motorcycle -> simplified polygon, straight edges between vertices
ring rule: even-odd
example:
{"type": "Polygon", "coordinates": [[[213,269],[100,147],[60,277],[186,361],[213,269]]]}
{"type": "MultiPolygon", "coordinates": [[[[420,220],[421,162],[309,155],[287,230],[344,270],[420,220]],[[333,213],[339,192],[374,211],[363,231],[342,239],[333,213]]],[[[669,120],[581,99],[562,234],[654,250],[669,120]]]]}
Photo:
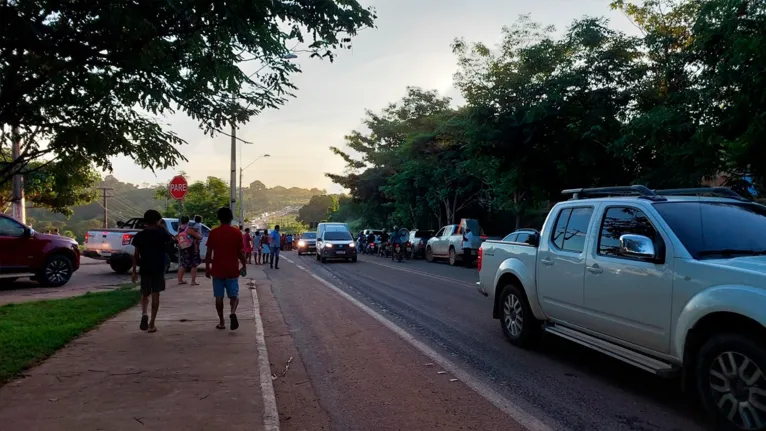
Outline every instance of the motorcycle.
{"type": "Polygon", "coordinates": [[[369,242],[364,250],[365,254],[370,255],[375,255],[377,252],[377,248],[375,243],[373,242],[369,242]]]}
{"type": "Polygon", "coordinates": [[[403,249],[402,245],[398,243],[397,243],[393,245],[393,250],[391,255],[392,261],[396,261],[401,262],[403,257],[404,252],[403,249]]]}
{"type": "Polygon", "coordinates": [[[384,244],[382,241],[379,247],[379,251],[378,256],[380,257],[384,257],[384,258],[388,257],[390,251],[389,246],[389,242],[385,242],[384,244]]]}
{"type": "Polygon", "coordinates": [[[412,251],[412,245],[409,241],[405,243],[405,245],[404,254],[406,259],[409,260],[411,259],[412,251]]]}

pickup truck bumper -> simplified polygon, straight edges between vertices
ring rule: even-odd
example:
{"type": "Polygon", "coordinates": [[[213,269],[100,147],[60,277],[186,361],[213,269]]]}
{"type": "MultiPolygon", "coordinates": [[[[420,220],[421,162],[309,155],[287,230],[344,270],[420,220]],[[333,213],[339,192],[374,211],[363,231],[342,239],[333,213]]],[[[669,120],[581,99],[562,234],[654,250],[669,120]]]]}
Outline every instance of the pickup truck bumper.
{"type": "Polygon", "coordinates": [[[122,251],[108,250],[92,250],[94,249],[89,250],[87,249],[82,252],[82,256],[98,260],[102,260],[109,261],[112,257],[117,255],[124,254],[122,251]]]}
{"type": "Polygon", "coordinates": [[[486,297],[488,297],[488,292],[482,287],[481,282],[478,282],[477,280],[476,285],[477,291],[481,294],[486,297]]]}

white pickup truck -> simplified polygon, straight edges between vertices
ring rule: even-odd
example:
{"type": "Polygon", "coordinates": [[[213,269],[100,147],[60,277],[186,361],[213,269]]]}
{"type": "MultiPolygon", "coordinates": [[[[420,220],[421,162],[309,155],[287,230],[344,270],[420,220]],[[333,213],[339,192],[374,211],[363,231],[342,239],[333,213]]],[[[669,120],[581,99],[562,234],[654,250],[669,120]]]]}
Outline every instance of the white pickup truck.
{"type": "Polygon", "coordinates": [[[472,234],[471,247],[471,259],[475,259],[478,253],[479,246],[487,238],[476,219],[461,219],[459,224],[448,225],[443,227],[432,237],[427,241],[425,253],[427,261],[433,262],[437,259],[446,258],[451,266],[462,264],[470,265],[473,262],[464,262],[464,257],[463,240],[466,229],[470,229],[472,234]]]}
{"type": "MultiPolygon", "coordinates": [[[[142,218],[133,218],[125,222],[118,222],[118,228],[87,231],[85,239],[85,249],[82,256],[100,260],[105,260],[116,273],[126,273],[132,268],[132,258],[134,251],[132,240],[136,233],[147,226],[142,218]]],[[[162,223],[171,235],[177,235],[179,222],[178,218],[163,218],[162,223]]],[[[178,269],[178,258],[177,251],[175,247],[167,252],[170,256],[170,264],[166,270],[170,271],[178,269]]],[[[206,244],[210,228],[202,224],[201,228],[202,240],[200,246],[200,250],[202,257],[206,252],[206,244]]]]}
{"type": "Polygon", "coordinates": [[[766,430],[766,208],[723,188],[654,190],[641,186],[564,190],[575,198],[554,205],[540,233],[539,242],[484,241],[479,251],[479,292],[491,299],[492,317],[499,319],[505,336],[517,347],[532,345],[544,331],[601,352],[645,370],[665,377],[681,371],[686,388],[695,390],[714,421],[714,429],[766,430]]]}

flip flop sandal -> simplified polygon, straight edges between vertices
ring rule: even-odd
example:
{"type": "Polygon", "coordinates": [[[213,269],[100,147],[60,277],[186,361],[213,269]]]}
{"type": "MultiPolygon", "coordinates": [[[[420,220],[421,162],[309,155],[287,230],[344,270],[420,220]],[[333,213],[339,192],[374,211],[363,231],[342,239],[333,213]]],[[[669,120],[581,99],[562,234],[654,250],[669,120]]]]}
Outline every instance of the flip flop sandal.
{"type": "Polygon", "coordinates": [[[194,286],[199,286],[200,284],[196,282],[192,282],[191,285],[194,286]]]}
{"type": "Polygon", "coordinates": [[[149,327],[148,323],[149,319],[148,315],[143,315],[141,319],[140,326],[139,325],[141,331],[146,331],[149,327]]]}
{"type": "Polygon", "coordinates": [[[185,285],[188,283],[185,281],[180,281],[179,280],[178,285],[185,285]]]}
{"type": "Polygon", "coordinates": [[[150,327],[148,330],[149,333],[153,333],[157,332],[157,328],[155,327],[150,327]]]}
{"type": "Polygon", "coordinates": [[[231,314],[230,317],[230,328],[231,330],[235,330],[238,329],[239,326],[238,319],[236,315],[237,314],[231,314]]]}
{"type": "Polygon", "coordinates": [[[226,329],[226,326],[224,325],[218,324],[216,327],[216,329],[226,329]]]}

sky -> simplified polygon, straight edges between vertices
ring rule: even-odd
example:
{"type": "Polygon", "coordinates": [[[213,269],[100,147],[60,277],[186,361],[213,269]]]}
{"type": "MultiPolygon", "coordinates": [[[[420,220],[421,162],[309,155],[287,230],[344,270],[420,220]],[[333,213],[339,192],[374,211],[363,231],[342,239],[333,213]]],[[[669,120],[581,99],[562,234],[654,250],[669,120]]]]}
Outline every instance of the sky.
{"type": "MultiPolygon", "coordinates": [[[[298,56],[295,60],[303,72],[293,76],[297,95],[278,110],[265,111],[238,130],[238,136],[254,145],[242,145],[242,157],[238,166],[245,166],[266,153],[271,157],[260,159],[244,171],[244,185],[259,180],[267,186],[319,188],[336,194],[342,190],[325,176],[325,172],[342,173],[345,166],[341,158],[330,153],[329,146],[344,147],[344,136],[355,130],[363,130],[362,122],[366,108],[377,111],[403,97],[407,86],[419,86],[452,97],[459,103],[460,95],[452,83],[457,67],[456,58],[451,51],[451,44],[456,37],[493,46],[500,42],[502,27],[513,24],[520,14],[531,14],[532,20],[555,26],[561,33],[575,19],[585,16],[602,16],[608,18],[613,28],[635,35],[636,29],[623,14],[609,10],[609,0],[538,0],[534,1],[504,0],[361,0],[362,4],[375,7],[378,17],[375,28],[362,30],[352,41],[353,49],[340,52],[334,62],[298,56]]],[[[204,134],[194,121],[182,114],[165,118],[169,128],[189,143],[179,148],[189,161],[169,170],[153,172],[139,168],[129,157],[113,158],[113,175],[120,180],[137,184],[165,183],[180,171],[185,171],[190,182],[216,176],[228,181],[230,170],[230,138],[223,135],[212,137],[204,134]]],[[[248,65],[244,70],[249,73],[256,71],[259,65],[248,65]]]]}

